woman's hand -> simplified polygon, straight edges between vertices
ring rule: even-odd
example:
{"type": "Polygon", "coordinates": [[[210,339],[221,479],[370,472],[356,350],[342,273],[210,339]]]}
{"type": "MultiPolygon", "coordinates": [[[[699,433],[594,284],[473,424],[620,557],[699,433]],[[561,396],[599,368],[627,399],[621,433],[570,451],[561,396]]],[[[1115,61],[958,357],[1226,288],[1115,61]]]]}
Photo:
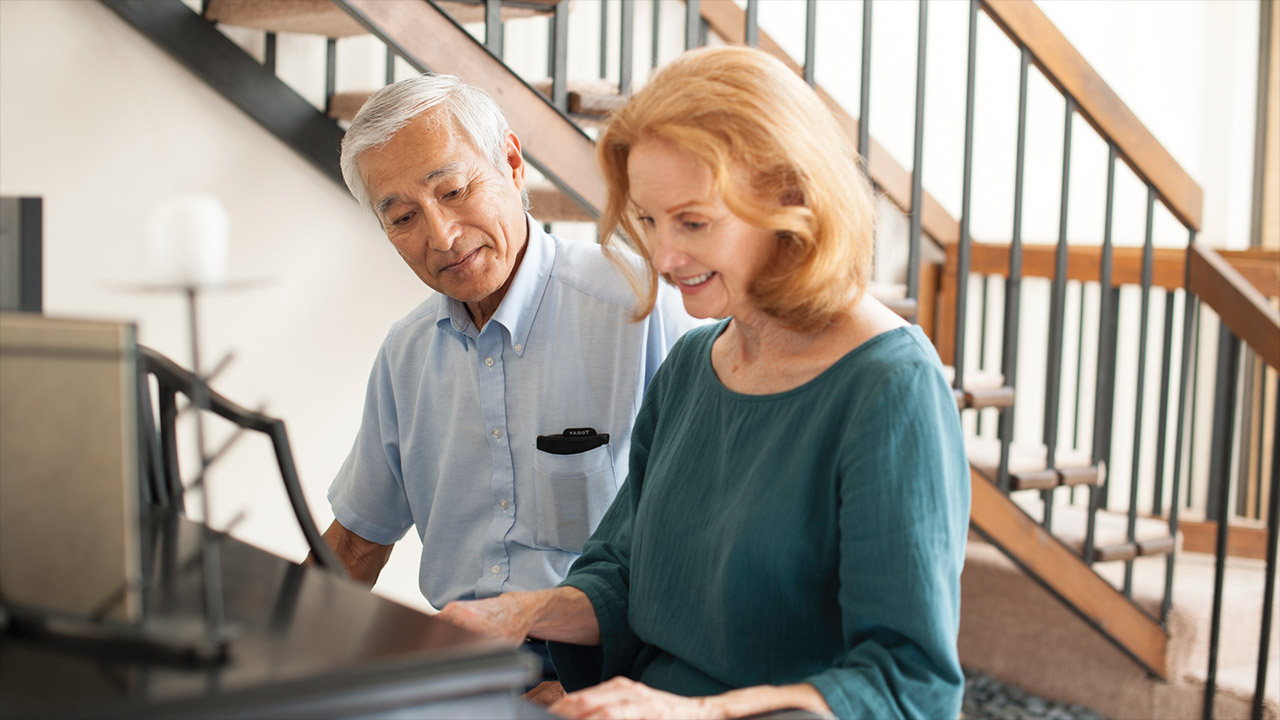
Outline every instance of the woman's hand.
{"type": "Polygon", "coordinates": [[[435,616],[477,634],[501,640],[514,647],[523,643],[534,620],[520,596],[528,594],[516,592],[474,601],[456,601],[448,604],[435,616]]]}
{"type": "Polygon", "coordinates": [[[474,601],[456,601],[448,604],[435,616],[481,635],[502,640],[513,646],[520,645],[526,636],[581,645],[597,645],[601,642],[599,625],[590,601],[582,591],[572,587],[561,587],[547,590],[516,592],[474,601]]]}
{"type": "Polygon", "coordinates": [[[548,708],[551,713],[567,718],[630,720],[660,720],[668,718],[691,720],[706,718],[722,718],[726,716],[713,697],[689,698],[653,689],[641,683],[622,677],[615,677],[603,683],[581,691],[569,694],[548,708]]]}

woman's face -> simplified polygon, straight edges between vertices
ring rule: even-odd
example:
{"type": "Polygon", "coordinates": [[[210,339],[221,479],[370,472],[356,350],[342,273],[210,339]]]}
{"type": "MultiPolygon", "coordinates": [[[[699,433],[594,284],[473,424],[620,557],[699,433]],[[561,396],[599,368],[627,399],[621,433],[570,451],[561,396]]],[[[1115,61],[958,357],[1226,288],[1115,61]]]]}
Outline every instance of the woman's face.
{"type": "Polygon", "coordinates": [[[675,145],[663,139],[645,139],[633,146],[628,156],[628,175],[632,202],[645,232],[645,239],[657,270],[681,291],[686,312],[697,318],[740,317],[755,310],[747,290],[772,256],[777,242],[774,232],[754,226],[733,215],[713,187],[711,173],[703,164],[678,150],[675,145]]]}

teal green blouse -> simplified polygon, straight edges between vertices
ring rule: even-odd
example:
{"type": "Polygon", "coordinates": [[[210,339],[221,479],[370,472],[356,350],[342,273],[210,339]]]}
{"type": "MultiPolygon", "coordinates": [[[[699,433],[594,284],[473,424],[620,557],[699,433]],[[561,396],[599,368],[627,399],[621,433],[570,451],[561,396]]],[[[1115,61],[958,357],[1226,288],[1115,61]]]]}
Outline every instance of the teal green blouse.
{"type": "Polygon", "coordinates": [[[710,365],[711,346],[729,321],[692,330],[672,350],[648,389],[633,430],[629,477],[563,584],[584,590],[599,620],[603,645],[595,649],[551,643],[552,657],[569,691],[621,674],[659,689],[690,696],[716,694],[743,686],[811,682],[841,718],[956,718],[964,685],[956,648],[959,617],[959,584],[968,525],[969,478],[958,414],[935,351],[917,326],[892,330],[862,344],[810,382],[787,392],[763,396],[734,393],[723,386],[710,365]]]}

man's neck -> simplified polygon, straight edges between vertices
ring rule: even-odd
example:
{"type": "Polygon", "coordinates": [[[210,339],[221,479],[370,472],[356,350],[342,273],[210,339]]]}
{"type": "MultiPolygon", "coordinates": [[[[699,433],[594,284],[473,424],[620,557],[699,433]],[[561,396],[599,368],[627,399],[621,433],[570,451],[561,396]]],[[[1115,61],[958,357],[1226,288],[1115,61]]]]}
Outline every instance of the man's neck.
{"type": "Polygon", "coordinates": [[[514,280],[521,266],[528,248],[531,236],[526,220],[526,237],[509,274],[502,286],[489,296],[473,303],[463,303],[477,330],[482,330],[496,312],[514,280]]]}

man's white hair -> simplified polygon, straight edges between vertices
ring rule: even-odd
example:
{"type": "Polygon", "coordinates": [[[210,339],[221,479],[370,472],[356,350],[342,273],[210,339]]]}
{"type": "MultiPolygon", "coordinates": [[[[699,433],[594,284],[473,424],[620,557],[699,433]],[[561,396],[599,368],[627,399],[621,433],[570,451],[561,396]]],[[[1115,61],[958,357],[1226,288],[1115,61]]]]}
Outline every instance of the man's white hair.
{"type": "Polygon", "coordinates": [[[506,166],[505,141],[509,126],[501,110],[488,94],[461,81],[458,77],[450,75],[425,74],[388,85],[372,95],[357,114],[342,140],[340,162],[342,174],[347,187],[363,208],[373,212],[372,202],[358,167],[358,159],[367,151],[385,145],[402,128],[422,113],[439,108],[435,122],[451,122],[468,136],[482,155],[497,169],[506,166]]]}

